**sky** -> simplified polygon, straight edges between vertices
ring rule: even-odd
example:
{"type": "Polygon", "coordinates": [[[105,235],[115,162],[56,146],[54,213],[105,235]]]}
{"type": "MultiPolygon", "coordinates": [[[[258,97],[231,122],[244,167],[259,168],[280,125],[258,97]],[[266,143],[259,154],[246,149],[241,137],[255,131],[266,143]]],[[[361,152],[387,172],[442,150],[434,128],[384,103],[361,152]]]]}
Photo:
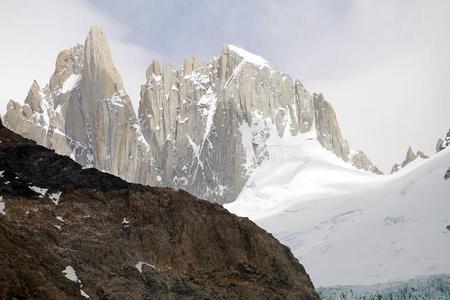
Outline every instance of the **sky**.
{"type": "Polygon", "coordinates": [[[131,0],[125,1],[101,0],[39,0],[2,0],[0,4],[0,113],[4,113],[9,99],[23,101],[34,78],[45,86],[54,68],[55,58],[60,50],[83,42],[91,24],[100,25],[106,32],[115,62],[136,109],[139,98],[140,85],[145,82],[145,70],[154,58],[180,66],[184,57],[195,55],[206,61],[219,54],[224,44],[231,43],[264,57],[281,71],[301,80],[310,92],[322,92],[335,109],[343,134],[352,148],[363,150],[374,163],[386,171],[396,162],[403,160],[408,146],[433,154],[437,137],[443,137],[450,127],[450,31],[450,1],[444,0],[340,0],[285,0],[271,1],[249,0],[184,0],[174,1],[131,0]]]}

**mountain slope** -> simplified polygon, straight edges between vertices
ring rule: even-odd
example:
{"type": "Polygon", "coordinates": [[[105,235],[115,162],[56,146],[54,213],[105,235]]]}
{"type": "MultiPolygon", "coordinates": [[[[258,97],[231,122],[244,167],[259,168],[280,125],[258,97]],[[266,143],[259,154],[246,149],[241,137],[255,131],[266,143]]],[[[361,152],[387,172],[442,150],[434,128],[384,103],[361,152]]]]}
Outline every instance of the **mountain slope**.
{"type": "Polygon", "coordinates": [[[85,169],[68,158],[55,153],[4,128],[0,122],[0,270],[0,297],[7,299],[79,299],[88,296],[92,299],[318,299],[308,275],[287,248],[247,219],[241,219],[229,213],[219,205],[200,200],[183,191],[130,184],[114,176],[92,169],[85,169]]]}
{"type": "Polygon", "coordinates": [[[141,90],[141,96],[137,117],[134,112],[119,75],[114,66],[104,33],[95,25],[90,31],[83,47],[79,45],[61,52],[57,59],[56,68],[48,86],[41,88],[35,83],[32,87],[24,105],[11,101],[4,119],[6,127],[62,154],[70,156],[84,166],[92,166],[130,181],[145,184],[181,188],[210,201],[223,203],[235,200],[251,175],[268,156],[267,141],[276,138],[290,139],[294,137],[301,140],[303,134],[310,133],[318,140],[322,147],[336,154],[340,159],[359,168],[376,173],[381,173],[361,151],[352,151],[342,135],[334,110],[321,94],[310,94],[300,81],[280,72],[263,58],[232,45],[225,45],[219,56],[205,63],[196,58],[186,59],[180,68],[154,61],[146,72],[146,81],[141,90]]]}
{"type": "MultiPolygon", "coordinates": [[[[391,280],[406,280],[419,275],[450,273],[450,231],[446,228],[450,223],[448,212],[450,208],[450,183],[443,178],[450,165],[450,149],[446,149],[426,160],[416,160],[394,175],[384,176],[372,176],[343,164],[338,158],[320,148],[315,140],[307,140],[293,151],[299,156],[295,159],[267,160],[249,180],[238,200],[224,206],[231,211],[241,216],[248,216],[259,225],[275,235],[279,240],[290,247],[294,253],[307,267],[314,283],[319,286],[367,284],[379,283],[391,280]]],[[[282,154],[293,150],[278,146],[277,151],[282,154]]]]}

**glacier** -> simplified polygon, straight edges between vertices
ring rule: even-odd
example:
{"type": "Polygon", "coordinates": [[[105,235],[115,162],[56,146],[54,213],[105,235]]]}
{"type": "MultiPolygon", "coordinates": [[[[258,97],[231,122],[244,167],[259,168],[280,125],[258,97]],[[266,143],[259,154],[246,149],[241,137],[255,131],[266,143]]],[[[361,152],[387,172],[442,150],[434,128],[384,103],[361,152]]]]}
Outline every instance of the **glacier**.
{"type": "Polygon", "coordinates": [[[443,178],[450,165],[450,149],[445,149],[428,159],[414,161],[394,175],[378,176],[357,169],[343,162],[332,153],[324,150],[315,139],[306,139],[295,148],[280,145],[277,149],[278,155],[272,155],[253,173],[236,201],[225,205],[228,210],[240,216],[247,217],[272,234],[291,249],[296,257],[301,260],[316,286],[355,285],[369,285],[386,282],[408,280],[417,276],[426,276],[438,274],[450,274],[450,231],[446,228],[450,223],[450,183],[443,178]]]}

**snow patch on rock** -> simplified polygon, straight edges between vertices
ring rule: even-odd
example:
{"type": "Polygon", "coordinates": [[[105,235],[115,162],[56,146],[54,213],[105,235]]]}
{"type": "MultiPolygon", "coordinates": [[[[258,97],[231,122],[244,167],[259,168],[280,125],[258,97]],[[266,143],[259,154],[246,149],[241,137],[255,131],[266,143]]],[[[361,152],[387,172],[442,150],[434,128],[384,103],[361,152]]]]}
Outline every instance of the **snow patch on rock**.
{"type": "Polygon", "coordinates": [[[5,207],[5,202],[3,202],[3,198],[4,197],[0,196],[0,214],[5,215],[6,215],[6,212],[4,211],[5,207]]]}
{"type": "Polygon", "coordinates": [[[68,279],[74,282],[80,283],[80,280],[79,280],[73,267],[69,265],[70,266],[66,266],[66,267],[62,272],[65,276],[68,279]]]}
{"type": "Polygon", "coordinates": [[[38,197],[43,198],[45,196],[48,190],[49,189],[43,188],[42,188],[35,186],[29,186],[29,189],[41,195],[38,197]]]}
{"type": "Polygon", "coordinates": [[[72,89],[76,87],[79,82],[81,78],[81,75],[79,74],[71,74],[64,82],[61,89],[61,93],[64,94],[71,91],[72,89]]]}
{"type": "Polygon", "coordinates": [[[154,269],[158,269],[156,267],[152,265],[142,261],[139,261],[135,266],[137,270],[138,268],[138,270],[141,274],[143,270],[142,271],[143,265],[144,265],[148,266],[154,269]]]}
{"type": "Polygon", "coordinates": [[[266,67],[270,67],[269,63],[263,58],[262,57],[247,51],[234,45],[228,44],[227,45],[228,49],[229,49],[237,54],[241,57],[246,61],[250,63],[254,64],[260,67],[261,68],[266,67]]]}

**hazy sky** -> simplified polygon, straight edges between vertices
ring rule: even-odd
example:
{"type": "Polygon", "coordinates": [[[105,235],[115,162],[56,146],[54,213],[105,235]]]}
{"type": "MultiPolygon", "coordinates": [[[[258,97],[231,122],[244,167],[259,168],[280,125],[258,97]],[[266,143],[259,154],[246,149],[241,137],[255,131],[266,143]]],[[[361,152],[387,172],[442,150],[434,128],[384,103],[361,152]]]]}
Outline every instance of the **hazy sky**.
{"type": "Polygon", "coordinates": [[[450,0],[393,0],[279,0],[275,1],[247,0],[201,0],[157,1],[139,0],[117,1],[47,0],[31,1],[2,0],[0,4],[0,112],[4,113],[8,99],[23,100],[33,79],[45,86],[54,68],[56,55],[62,49],[83,41],[91,24],[99,24],[106,31],[116,64],[135,105],[138,101],[139,86],[144,83],[145,71],[152,59],[157,58],[180,66],[183,57],[195,55],[206,61],[219,54],[223,44],[232,43],[264,57],[283,71],[301,80],[311,92],[322,92],[335,108],[343,133],[353,148],[365,151],[373,161],[386,171],[395,162],[403,159],[408,145],[432,154],[438,137],[443,136],[450,127],[450,0]]]}

